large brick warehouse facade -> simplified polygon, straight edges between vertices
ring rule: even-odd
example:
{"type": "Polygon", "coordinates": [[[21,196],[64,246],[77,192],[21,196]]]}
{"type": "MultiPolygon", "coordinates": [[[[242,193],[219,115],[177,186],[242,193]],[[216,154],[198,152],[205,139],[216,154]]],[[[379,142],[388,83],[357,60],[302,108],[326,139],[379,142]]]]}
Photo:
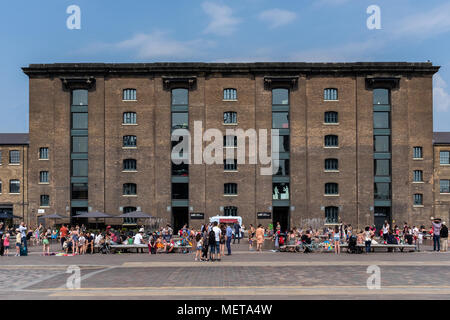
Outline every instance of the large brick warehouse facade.
{"type": "MultiPolygon", "coordinates": [[[[284,227],[343,222],[361,227],[375,223],[379,225],[386,219],[394,223],[428,224],[433,213],[434,189],[433,185],[434,159],[433,143],[432,76],[440,68],[429,63],[148,63],[136,64],[63,64],[31,65],[22,69],[29,77],[30,103],[28,176],[28,207],[29,221],[35,221],[41,212],[73,215],[81,211],[100,211],[115,215],[136,209],[152,214],[177,227],[185,223],[197,226],[215,215],[240,215],[245,225],[280,221],[284,227]],[[225,133],[225,129],[280,129],[280,168],[274,175],[261,175],[260,169],[267,165],[244,163],[174,165],[171,160],[171,134],[174,129],[184,128],[193,133],[195,121],[202,121],[202,132],[213,127],[225,133]],[[42,171],[48,172],[48,183],[38,183],[42,171]]],[[[224,140],[225,149],[234,148],[234,139],[224,140]]],[[[271,152],[270,139],[267,152],[271,152]]]]}

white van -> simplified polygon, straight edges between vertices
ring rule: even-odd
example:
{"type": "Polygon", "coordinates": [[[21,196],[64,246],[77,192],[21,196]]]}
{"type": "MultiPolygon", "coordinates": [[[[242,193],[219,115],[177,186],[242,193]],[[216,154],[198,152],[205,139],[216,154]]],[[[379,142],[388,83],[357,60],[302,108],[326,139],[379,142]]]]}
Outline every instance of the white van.
{"type": "Polygon", "coordinates": [[[221,223],[226,224],[233,224],[237,222],[241,227],[242,225],[242,217],[238,216],[212,216],[214,217],[210,217],[210,223],[216,222],[216,220],[219,225],[221,223]]]}

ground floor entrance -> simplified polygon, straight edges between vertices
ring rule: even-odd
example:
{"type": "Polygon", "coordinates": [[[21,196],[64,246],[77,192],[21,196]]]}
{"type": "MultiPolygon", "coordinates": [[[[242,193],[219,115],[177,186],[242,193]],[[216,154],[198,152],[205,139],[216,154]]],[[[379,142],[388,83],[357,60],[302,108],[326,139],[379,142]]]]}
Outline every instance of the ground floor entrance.
{"type": "Polygon", "coordinates": [[[272,213],[273,219],[273,226],[275,230],[278,222],[279,222],[281,226],[281,232],[286,232],[290,227],[290,212],[289,207],[273,207],[273,215],[272,213]]]}
{"type": "Polygon", "coordinates": [[[374,212],[374,223],[376,227],[377,232],[382,229],[382,227],[385,221],[387,221],[391,226],[391,207],[375,207],[374,212]]]}
{"type": "Polygon", "coordinates": [[[189,208],[187,207],[172,207],[172,225],[174,233],[178,233],[180,229],[182,229],[184,225],[188,225],[189,227],[189,208]]]}

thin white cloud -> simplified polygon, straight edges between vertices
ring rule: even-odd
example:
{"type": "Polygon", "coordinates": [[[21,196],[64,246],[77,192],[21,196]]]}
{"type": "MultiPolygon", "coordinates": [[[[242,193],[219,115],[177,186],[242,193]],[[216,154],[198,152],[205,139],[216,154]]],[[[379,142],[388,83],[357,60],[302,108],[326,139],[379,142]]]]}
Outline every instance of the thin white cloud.
{"type": "Polygon", "coordinates": [[[202,8],[209,17],[210,21],[204,32],[208,34],[214,34],[222,36],[232,35],[237,29],[237,25],[241,22],[239,18],[233,17],[233,13],[231,8],[225,5],[220,5],[215,3],[209,2],[205,2],[202,4],[202,8]]]}
{"type": "Polygon", "coordinates": [[[447,84],[444,80],[439,74],[435,74],[433,78],[433,103],[435,111],[450,111],[450,95],[448,91],[447,90],[447,84]]]}
{"type": "Polygon", "coordinates": [[[406,17],[393,27],[392,30],[393,35],[397,37],[405,37],[405,36],[417,38],[424,38],[448,32],[450,31],[450,3],[445,3],[434,8],[428,11],[406,17]]]}
{"type": "Polygon", "coordinates": [[[274,8],[276,9],[272,9],[264,11],[259,14],[259,19],[268,23],[271,29],[286,25],[294,21],[297,17],[296,13],[291,11],[274,8]]]}

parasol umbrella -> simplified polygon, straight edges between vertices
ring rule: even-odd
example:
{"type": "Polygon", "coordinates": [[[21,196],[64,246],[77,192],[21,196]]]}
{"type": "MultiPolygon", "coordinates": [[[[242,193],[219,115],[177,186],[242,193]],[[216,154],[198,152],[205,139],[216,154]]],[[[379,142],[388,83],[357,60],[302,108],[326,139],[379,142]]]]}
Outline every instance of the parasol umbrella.
{"type": "Polygon", "coordinates": [[[98,227],[98,219],[103,218],[103,219],[110,218],[115,218],[115,217],[103,212],[96,211],[94,212],[82,212],[75,216],[73,217],[78,218],[92,218],[96,219],[96,230],[98,227]]]}
{"type": "Polygon", "coordinates": [[[0,212],[0,219],[22,219],[22,217],[16,216],[11,213],[4,212],[0,212]]]}
{"type": "MultiPolygon", "coordinates": [[[[155,218],[149,214],[139,211],[133,211],[131,212],[125,213],[118,216],[118,217],[122,218],[137,219],[148,219],[155,218]]],[[[125,222],[124,223],[125,225],[125,222]]]]}

